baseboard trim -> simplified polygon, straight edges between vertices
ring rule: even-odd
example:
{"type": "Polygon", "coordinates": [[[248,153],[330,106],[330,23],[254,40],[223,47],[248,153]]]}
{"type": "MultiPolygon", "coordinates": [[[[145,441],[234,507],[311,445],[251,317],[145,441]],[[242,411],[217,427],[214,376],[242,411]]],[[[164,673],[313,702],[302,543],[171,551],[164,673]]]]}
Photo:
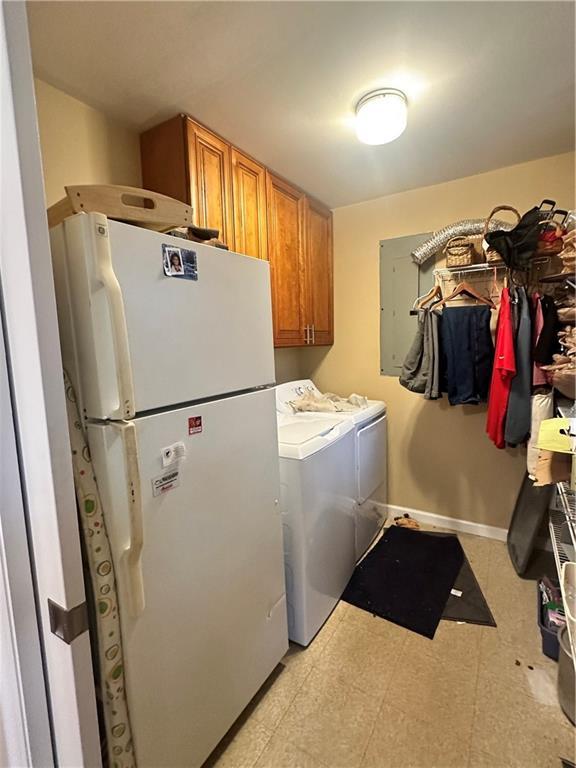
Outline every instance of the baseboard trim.
{"type": "Polygon", "coordinates": [[[505,542],[507,538],[507,529],[441,515],[411,508],[387,504],[378,504],[378,506],[386,509],[387,514],[393,518],[400,515],[408,514],[413,518],[423,523],[449,529],[458,532],[481,536],[505,542]]]}

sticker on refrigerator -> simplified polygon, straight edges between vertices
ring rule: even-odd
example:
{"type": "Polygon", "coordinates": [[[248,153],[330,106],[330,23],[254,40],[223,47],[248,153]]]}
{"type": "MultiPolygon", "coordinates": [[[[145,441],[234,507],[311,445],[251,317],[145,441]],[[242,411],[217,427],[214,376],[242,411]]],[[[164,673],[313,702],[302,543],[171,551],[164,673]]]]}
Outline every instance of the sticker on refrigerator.
{"type": "Polygon", "coordinates": [[[153,496],[156,497],[161,495],[180,485],[180,472],[179,468],[174,468],[152,479],[152,486],[153,496]]]}
{"type": "Polygon", "coordinates": [[[162,246],[162,257],[164,274],[169,277],[174,277],[196,281],[198,280],[197,261],[197,256],[195,251],[164,244],[162,246]]]}
{"type": "Polygon", "coordinates": [[[192,416],[194,417],[189,417],[188,422],[188,434],[191,435],[197,434],[202,432],[203,427],[202,426],[202,416],[192,416]]]}
{"type": "Polygon", "coordinates": [[[162,465],[164,468],[176,462],[180,462],[184,460],[186,455],[186,448],[183,442],[178,442],[162,449],[162,465]]]}

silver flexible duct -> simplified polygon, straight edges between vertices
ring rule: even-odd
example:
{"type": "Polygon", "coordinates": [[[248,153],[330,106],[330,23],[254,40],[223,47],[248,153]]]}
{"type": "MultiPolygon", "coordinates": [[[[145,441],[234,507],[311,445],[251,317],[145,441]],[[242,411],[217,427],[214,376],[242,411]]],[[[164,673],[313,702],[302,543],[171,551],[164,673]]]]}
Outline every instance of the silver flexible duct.
{"type": "MultiPolygon", "coordinates": [[[[478,235],[483,233],[485,225],[485,219],[467,219],[454,223],[443,228],[438,231],[424,243],[413,250],[411,254],[414,262],[420,265],[436,255],[446,244],[452,237],[468,235],[478,235]]],[[[510,231],[515,225],[511,223],[496,219],[492,219],[489,223],[488,231],[501,230],[510,231]]]]}

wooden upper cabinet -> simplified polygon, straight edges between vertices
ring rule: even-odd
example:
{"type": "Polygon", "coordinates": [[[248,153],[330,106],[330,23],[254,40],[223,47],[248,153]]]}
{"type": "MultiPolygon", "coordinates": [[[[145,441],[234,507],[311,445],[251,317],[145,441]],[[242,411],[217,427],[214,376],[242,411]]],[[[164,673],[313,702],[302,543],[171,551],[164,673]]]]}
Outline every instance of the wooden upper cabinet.
{"type": "Polygon", "coordinates": [[[265,168],[233,147],[231,151],[232,169],[232,182],[235,240],[235,246],[237,251],[257,258],[268,259],[267,218],[266,191],[266,173],[265,168]]]}
{"type": "Polygon", "coordinates": [[[143,187],[168,195],[187,203],[193,207],[194,223],[199,226],[218,229],[220,237],[231,249],[235,248],[232,203],[232,189],[231,148],[227,142],[184,115],[179,115],[141,135],[141,152],[143,187]]]}
{"type": "Polygon", "coordinates": [[[333,343],[333,290],[332,215],[328,209],[239,150],[186,115],[179,115],[141,134],[143,187],[178,199],[193,207],[194,224],[218,230],[221,238],[232,250],[270,261],[275,346],[326,345],[333,343]]]}
{"type": "Polygon", "coordinates": [[[305,214],[306,260],[306,323],[310,325],[311,343],[315,345],[328,345],[333,343],[333,260],[332,237],[332,215],[330,209],[307,197],[305,214]]]}
{"type": "Polygon", "coordinates": [[[195,171],[193,175],[195,182],[192,187],[193,198],[192,203],[195,210],[197,224],[202,227],[218,229],[220,233],[220,239],[232,249],[235,247],[232,202],[231,157],[231,147],[224,140],[189,119],[187,126],[188,136],[188,152],[191,164],[195,171]]]}
{"type": "Polygon", "coordinates": [[[182,114],[177,116],[141,134],[140,139],[142,175],[143,188],[161,193],[193,206],[193,196],[191,190],[190,160],[188,155],[187,120],[182,114]]]}
{"type": "Polygon", "coordinates": [[[305,278],[304,229],[305,197],[303,193],[267,171],[266,176],[268,208],[268,250],[271,274],[274,335],[275,346],[298,346],[306,343],[305,319],[305,278]]]}

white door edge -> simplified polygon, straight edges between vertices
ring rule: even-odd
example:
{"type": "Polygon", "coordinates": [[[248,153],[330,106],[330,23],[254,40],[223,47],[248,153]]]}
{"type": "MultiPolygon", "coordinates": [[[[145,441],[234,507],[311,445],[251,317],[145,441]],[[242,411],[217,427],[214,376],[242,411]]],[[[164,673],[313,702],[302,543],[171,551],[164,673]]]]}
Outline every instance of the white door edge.
{"type": "Polygon", "coordinates": [[[89,638],[86,632],[68,645],[49,630],[48,599],[67,609],[85,601],[72,473],[45,206],[32,71],[25,3],[3,2],[0,18],[2,98],[0,217],[0,282],[2,286],[7,353],[10,367],[16,430],[20,453],[20,467],[35,575],[40,629],[50,701],[52,733],[57,763],[64,766],[101,766],[94,687],[89,638]]]}

